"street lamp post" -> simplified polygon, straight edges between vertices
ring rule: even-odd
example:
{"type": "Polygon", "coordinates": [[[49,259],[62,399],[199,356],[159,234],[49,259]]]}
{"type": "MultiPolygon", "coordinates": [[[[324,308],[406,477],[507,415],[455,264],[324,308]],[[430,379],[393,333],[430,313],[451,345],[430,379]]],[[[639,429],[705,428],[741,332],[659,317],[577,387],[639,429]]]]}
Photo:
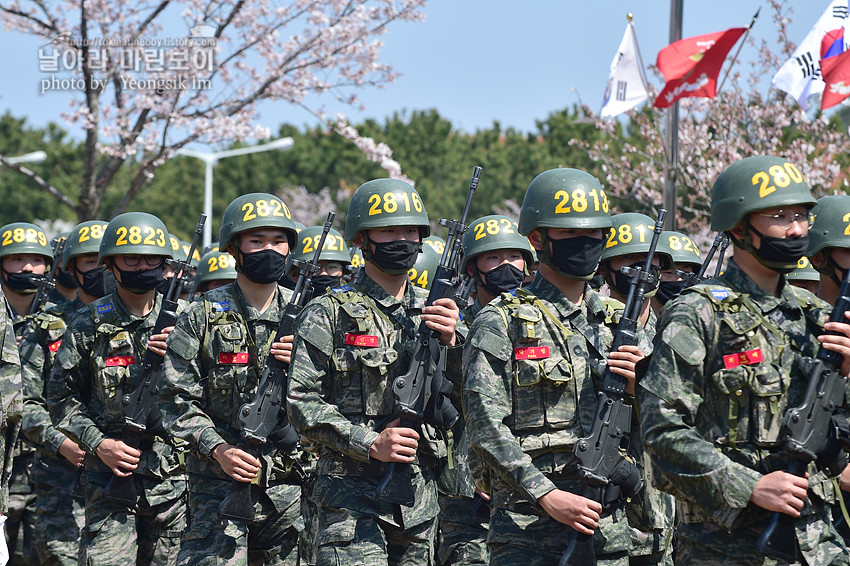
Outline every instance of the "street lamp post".
{"type": "Polygon", "coordinates": [[[10,163],[14,164],[25,163],[37,163],[45,161],[47,154],[43,151],[38,151],[32,152],[18,156],[11,157],[7,157],[6,160],[10,163]]]}
{"type": "Polygon", "coordinates": [[[213,170],[218,161],[225,158],[273,150],[289,150],[293,145],[293,139],[289,137],[284,137],[265,144],[215,152],[202,152],[184,148],[179,149],[176,154],[201,159],[205,164],[204,209],[207,219],[204,227],[203,240],[204,248],[212,243],[213,170]]]}

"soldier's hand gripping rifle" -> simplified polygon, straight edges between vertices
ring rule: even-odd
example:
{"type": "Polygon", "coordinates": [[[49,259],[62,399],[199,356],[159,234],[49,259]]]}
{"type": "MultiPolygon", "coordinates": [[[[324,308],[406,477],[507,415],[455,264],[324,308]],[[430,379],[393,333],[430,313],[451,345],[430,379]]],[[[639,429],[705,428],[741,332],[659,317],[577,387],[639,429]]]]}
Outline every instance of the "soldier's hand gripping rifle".
{"type": "Polygon", "coordinates": [[[49,292],[56,287],[55,281],[61,265],[61,256],[64,250],[67,239],[63,238],[57,240],[54,244],[52,250],[54,258],[53,264],[48,274],[35,277],[37,288],[33,301],[28,313],[30,315],[38,311],[47,301],[49,292]]]}
{"type": "MultiPolygon", "coordinates": [[[[240,432],[243,441],[239,446],[255,456],[259,455],[258,447],[271,441],[282,452],[289,453],[295,448],[299,440],[299,435],[291,425],[286,410],[286,398],[288,386],[288,364],[279,360],[270,354],[267,358],[260,378],[254,400],[241,406],[238,416],[240,432]]],[[[296,319],[312,296],[311,283],[313,277],[321,270],[319,259],[335,216],[335,212],[329,212],[311,261],[293,259],[293,265],[299,269],[299,276],[276,333],[277,338],[293,335],[296,319]]],[[[241,482],[233,479],[227,495],[218,508],[218,514],[223,518],[248,523],[253,521],[254,515],[250,482],[241,482]]]]}
{"type": "MultiPolygon", "coordinates": [[[[833,419],[844,419],[835,413],[843,406],[848,380],[839,373],[843,360],[842,354],[826,349],[822,344],[815,357],[807,367],[808,385],[804,398],[799,405],[788,409],[784,416],[780,436],[783,443],[783,451],[787,460],[786,472],[804,478],[809,463],[830,455],[826,463],[832,473],[839,474],[846,462],[846,455],[835,448],[840,427],[833,419]]],[[[799,549],[793,517],[784,513],[774,512],[767,527],[758,540],[756,546],[761,553],[789,562],[799,561],[799,549]]],[[[850,270],[842,282],[836,302],[829,318],[829,322],[846,322],[845,312],[850,310],[850,270]]],[[[840,335],[834,331],[826,334],[840,335]]]]}
{"type": "MultiPolygon", "coordinates": [[[[450,428],[457,420],[459,416],[450,401],[451,383],[443,376],[446,362],[445,349],[440,343],[437,333],[429,328],[424,321],[419,326],[417,339],[408,370],[394,379],[392,386],[395,402],[395,413],[400,419],[400,426],[412,428],[424,421],[442,430],[450,428]]],[[[482,169],[476,165],[471,179],[467,199],[460,220],[440,220],[441,224],[450,229],[440,263],[436,270],[428,297],[425,304],[430,307],[437,299],[454,296],[458,264],[461,256],[460,243],[463,235],[468,228],[465,224],[482,169]]],[[[375,499],[410,507],[414,505],[415,496],[412,484],[409,464],[390,462],[386,476],[376,488],[375,499]]]]}
{"type": "MultiPolygon", "coordinates": [[[[162,429],[161,416],[156,406],[164,361],[164,356],[146,348],[143,356],[138,383],[132,392],[123,396],[121,400],[124,430],[121,436],[124,443],[138,449],[141,443],[143,433],[148,430],[153,431],[162,429]]],[[[163,329],[174,325],[177,319],[178,302],[182,285],[180,283],[184,273],[193,269],[190,263],[191,257],[200,241],[207,215],[201,213],[188,255],[187,260],[174,263],[176,272],[162,301],[160,311],[154,326],[154,334],[160,333],[163,329]]],[[[133,476],[121,477],[113,475],[103,492],[105,499],[132,507],[136,504],[137,494],[133,476]]]]}
{"type": "MultiPolygon", "coordinates": [[[[616,501],[615,495],[634,496],[643,486],[637,468],[621,454],[626,447],[631,428],[632,408],[625,401],[627,379],[606,368],[603,377],[601,389],[597,394],[598,400],[593,423],[589,435],[576,441],[573,452],[578,462],[579,475],[583,481],[582,495],[587,498],[602,503],[604,507],[616,501]]],[[[639,344],[638,331],[645,293],[658,284],[658,270],[651,267],[666,212],[663,208],[659,213],[645,263],[640,269],[623,268],[624,273],[631,277],[629,293],[610,350],[615,353],[622,346],[639,344]]],[[[586,535],[573,531],[559,565],[591,566],[597,564],[591,535],[586,535]]]]}
{"type": "MultiPolygon", "coordinates": [[[[706,278],[705,274],[712,259],[719,248],[726,242],[726,246],[728,246],[728,237],[722,232],[717,234],[712,245],[707,254],[697,273],[686,272],[681,270],[676,270],[676,274],[684,280],[684,289],[702,282],[706,278]]],[[[718,259],[718,263],[722,263],[722,256],[718,259]]]]}

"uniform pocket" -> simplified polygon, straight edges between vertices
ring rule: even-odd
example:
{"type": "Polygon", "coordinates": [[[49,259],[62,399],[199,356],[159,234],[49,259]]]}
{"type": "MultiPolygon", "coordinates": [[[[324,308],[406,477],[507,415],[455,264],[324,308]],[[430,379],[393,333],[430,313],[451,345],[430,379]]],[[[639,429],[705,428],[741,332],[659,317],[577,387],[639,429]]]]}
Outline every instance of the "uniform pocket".
{"type": "Polygon", "coordinates": [[[236,392],[236,382],[232,366],[215,366],[210,369],[208,377],[209,389],[208,398],[210,411],[215,416],[226,419],[228,422],[232,422],[235,401],[234,396],[236,392]]]}
{"type": "Polygon", "coordinates": [[[98,373],[97,387],[99,396],[105,400],[114,398],[119,394],[125,384],[129,382],[130,374],[129,367],[123,366],[103,367],[98,373]]]}
{"type": "Polygon", "coordinates": [[[361,414],[363,405],[362,400],[362,389],[359,351],[355,349],[343,348],[337,348],[332,355],[332,361],[335,371],[333,390],[333,402],[342,414],[361,414]]]}
{"type": "Polygon", "coordinates": [[[544,400],[541,362],[537,360],[514,360],[514,367],[515,382],[513,389],[513,405],[514,425],[517,430],[532,429],[542,427],[545,422],[544,400]]]}
{"type": "Polygon", "coordinates": [[[752,407],[752,417],[753,441],[760,444],[775,445],[779,438],[779,433],[788,401],[786,393],[788,384],[785,372],[780,368],[764,362],[752,367],[752,378],[750,382],[750,388],[753,394],[752,407]]]}
{"type": "Polygon", "coordinates": [[[395,364],[398,358],[398,353],[394,350],[383,348],[374,348],[361,351],[360,358],[362,370],[363,408],[364,414],[368,416],[385,416],[393,413],[394,404],[390,376],[394,376],[396,369],[395,364]]]}
{"type": "Polygon", "coordinates": [[[569,361],[562,358],[549,358],[542,361],[542,367],[545,377],[545,410],[547,423],[554,428],[565,428],[576,420],[576,387],[569,361]]]}

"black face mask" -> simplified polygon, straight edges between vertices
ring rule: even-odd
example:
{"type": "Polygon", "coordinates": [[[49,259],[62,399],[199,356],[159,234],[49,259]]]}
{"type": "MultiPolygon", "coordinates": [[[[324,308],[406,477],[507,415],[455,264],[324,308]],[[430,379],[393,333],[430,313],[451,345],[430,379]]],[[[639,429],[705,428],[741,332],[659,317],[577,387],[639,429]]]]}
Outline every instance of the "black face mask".
{"type": "Polygon", "coordinates": [[[31,272],[9,273],[4,271],[6,278],[6,283],[9,288],[19,294],[28,294],[35,293],[38,288],[38,282],[41,277],[31,272]]]}
{"type": "Polygon", "coordinates": [[[287,256],[272,249],[265,249],[260,251],[249,253],[245,253],[240,250],[239,255],[241,260],[240,271],[251,281],[258,284],[268,284],[278,282],[284,274],[287,256]]]}
{"type": "Polygon", "coordinates": [[[375,246],[375,250],[371,255],[371,261],[383,272],[396,275],[405,273],[415,265],[417,259],[421,249],[421,245],[419,241],[399,240],[379,243],[375,242],[370,239],[369,243],[375,246]]]}
{"type": "Polygon", "coordinates": [[[524,279],[524,273],[513,265],[506,263],[495,268],[488,272],[484,273],[484,282],[478,281],[479,284],[492,295],[497,296],[504,292],[508,292],[518,288],[524,279]]]}
{"type": "Polygon", "coordinates": [[[548,240],[551,244],[551,261],[554,267],[563,275],[570,279],[579,280],[590,280],[593,276],[598,267],[604,245],[604,240],[587,236],[579,236],[557,240],[553,239],[548,240]]]}
{"type": "MultiPolygon", "coordinates": [[[[611,286],[623,297],[627,297],[630,290],[631,277],[619,271],[613,273],[613,281],[608,281],[611,286]]],[[[650,280],[654,281],[655,285],[646,290],[644,297],[648,298],[655,295],[660,281],[660,267],[652,265],[650,269],[650,280]]],[[[642,269],[645,264],[644,262],[637,262],[628,266],[632,268],[642,269]]]]}
{"type": "Polygon", "coordinates": [[[116,268],[119,271],[121,280],[118,284],[123,288],[132,293],[141,295],[156,289],[163,280],[163,268],[161,266],[156,268],[142,271],[126,271],[116,268]]]}
{"type": "Polygon", "coordinates": [[[80,287],[83,291],[89,295],[99,298],[103,297],[115,291],[117,284],[113,275],[105,266],[101,266],[81,274],[82,276],[82,283],[80,287]]]}
{"type": "Polygon", "coordinates": [[[766,236],[761,233],[750,224],[749,229],[761,238],[760,248],[756,249],[750,244],[749,248],[761,264],[779,273],[789,273],[797,268],[798,261],[806,253],[808,246],[808,235],[792,238],[781,238],[766,236]]]}
{"type": "Polygon", "coordinates": [[[679,294],[684,289],[685,281],[662,281],[659,285],[655,298],[664,306],[670,299],[679,294]]]}
{"type": "Polygon", "coordinates": [[[314,297],[322,295],[330,288],[339,287],[341,282],[341,276],[321,275],[317,275],[312,278],[313,295],[314,297]]]}
{"type": "Polygon", "coordinates": [[[78,287],[77,281],[73,277],[70,272],[63,270],[59,270],[57,274],[57,283],[62,286],[70,289],[74,289],[78,287]]]}

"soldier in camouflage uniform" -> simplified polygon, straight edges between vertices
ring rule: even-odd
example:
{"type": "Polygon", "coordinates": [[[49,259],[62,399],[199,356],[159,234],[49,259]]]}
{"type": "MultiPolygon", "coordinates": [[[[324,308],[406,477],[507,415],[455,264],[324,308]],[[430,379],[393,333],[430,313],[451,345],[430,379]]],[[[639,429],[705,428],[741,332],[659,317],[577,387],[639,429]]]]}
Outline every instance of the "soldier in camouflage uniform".
{"type": "MultiPolygon", "coordinates": [[[[2,331],[2,347],[0,347],[0,529],[8,520],[9,488],[13,467],[13,449],[21,426],[22,404],[22,390],[20,364],[17,342],[12,322],[7,309],[0,309],[0,331],[2,331]]],[[[9,557],[9,552],[5,537],[0,537],[0,556],[9,557]]],[[[0,297],[5,303],[5,298],[0,290],[0,297]]]]}
{"type": "Polygon", "coordinates": [[[276,355],[289,362],[292,336],[278,338],[276,334],[291,293],[277,284],[284,271],[287,254],[295,242],[296,232],[288,207],[274,195],[253,192],[239,197],[229,204],[222,218],[220,246],[236,258],[237,279],[234,283],[208,292],[185,311],[169,337],[160,405],[166,430],[192,445],[186,463],[189,476],[190,526],[180,547],[180,565],[216,564],[239,565],[258,564],[297,565],[299,533],[303,530],[300,497],[303,474],[294,453],[282,450],[270,442],[251,451],[240,442],[239,407],[253,400],[267,355],[276,355]],[[219,516],[219,508],[235,481],[253,484],[249,486],[254,519],[246,523],[219,516]]]}
{"type": "MultiPolygon", "coordinates": [[[[0,266],[2,273],[2,283],[9,315],[13,322],[14,330],[18,341],[30,325],[28,316],[35,298],[37,286],[34,276],[43,275],[48,272],[53,261],[52,250],[45,234],[38,226],[27,223],[12,223],[0,228],[0,266]]],[[[13,470],[9,487],[8,518],[6,524],[6,536],[12,555],[12,562],[18,566],[37,565],[38,559],[35,544],[35,529],[36,513],[34,488],[30,477],[35,448],[24,435],[19,435],[14,447],[13,470]]]]}
{"type": "Polygon", "coordinates": [[[69,321],[77,311],[114,289],[114,279],[104,266],[98,267],[98,248],[108,223],[96,220],[77,225],[68,236],[62,256],[62,269],[68,271],[75,280],[78,297],[66,303],[42,309],[33,316],[32,322],[22,336],[20,347],[24,396],[23,434],[37,447],[31,473],[36,495],[35,546],[41,565],[77,565],[80,534],[85,522],[84,509],[81,500],[69,496],[69,487],[75,483],[76,468],[82,464],[85,453],[80,447],[52,425],[44,398],[46,382],[53,366],[53,360],[69,321]]]}
{"type": "MultiPolygon", "coordinates": [[[[461,397],[463,382],[454,382],[450,399],[462,416],[452,428],[454,445],[452,462],[446,460],[441,463],[438,481],[440,511],[439,520],[438,562],[441,566],[458,565],[489,564],[489,556],[486,544],[489,516],[489,474],[474,453],[470,453],[461,397]]],[[[461,311],[461,323],[458,328],[459,333],[466,335],[475,315],[487,304],[502,293],[512,291],[520,285],[527,271],[526,264],[532,260],[531,249],[527,239],[519,234],[516,221],[506,216],[490,215],[473,220],[463,238],[464,256],[459,270],[473,279],[478,290],[476,300],[461,311]]]]}
{"type": "MultiPolygon", "coordinates": [[[[539,271],[531,284],[517,290],[514,296],[504,294],[477,313],[464,348],[465,383],[463,396],[470,444],[490,471],[492,504],[488,540],[491,565],[550,565],[558,562],[574,530],[592,537],[599,564],[627,564],[631,541],[622,501],[616,501],[603,512],[601,504],[578,495],[582,487],[572,450],[577,439],[587,435],[597,406],[596,389],[606,360],[612,371],[625,377],[633,388],[634,365],[642,356],[639,348],[625,345],[621,351],[610,353],[616,309],[623,307],[619,302],[600,297],[586,285],[597,268],[611,223],[607,198],[599,182],[588,173],[572,169],[552,169],[537,176],[528,187],[520,213],[519,232],[528,237],[540,260],[539,271]]],[[[638,472],[632,465],[630,476],[634,479],[638,472]]]]}
{"type": "Polygon", "coordinates": [[[119,215],[108,224],[100,243],[98,264],[107,266],[117,281],[116,291],[92,302],[76,314],[70,323],[55,357],[53,370],[48,380],[46,397],[51,417],[57,429],[81,446],[86,452],[81,482],[85,493],[85,525],[81,539],[80,564],[115,565],[170,565],[176,563],[180,537],[186,527],[185,478],[174,443],[160,427],[150,427],[142,434],[140,447],[136,448],[122,440],[124,429],[121,399],[137,387],[145,348],[163,354],[166,329],[153,335],[163,297],[155,291],[161,281],[163,261],[171,256],[167,230],[159,219],[149,214],[136,212],[119,215]],[[131,479],[139,496],[134,506],[104,498],[104,490],[114,476],[131,479]]]}
{"type": "Polygon", "coordinates": [[[421,254],[420,252],[415,263],[408,271],[408,277],[411,284],[422,289],[430,290],[436,270],[440,263],[441,259],[441,255],[431,246],[424,242],[421,254]]]}
{"type": "Polygon", "coordinates": [[[815,465],[809,467],[810,480],[787,473],[779,434],[785,410],[800,403],[808,379],[802,361],[815,355],[820,343],[843,354],[842,376],[850,372],[850,326],[843,323],[828,323],[824,328],[842,333],[835,336],[822,336],[825,304],[808,292],[786,284],[783,274],[792,271],[807,248],[808,209],[816,204],[798,167],[777,156],[754,156],[733,163],[720,174],[712,190],[711,228],[728,234],[735,249],[724,274],[685,290],[665,307],[658,324],[654,351],[637,391],[644,444],[661,473],[662,489],[677,496],[678,538],[677,565],[777,564],[783,562],[760,553],[754,545],[775,511],[794,517],[803,564],[849,564],[850,557],[831,524],[828,504],[835,495],[826,491],[831,482],[814,481],[815,465]]]}
{"type": "MultiPolygon", "coordinates": [[[[421,319],[438,334],[441,344],[453,347],[459,311],[451,299],[439,299],[431,307],[424,307],[426,292],[409,284],[408,274],[429,232],[428,217],[418,192],[401,180],[379,179],[360,185],[350,201],[345,230],[346,240],[363,251],[365,264],[360,283],[335,289],[310,303],[299,318],[290,377],[289,399],[293,424],[304,437],[319,446],[318,476],[312,497],[319,508],[316,563],[320,566],[363,563],[371,566],[393,564],[432,565],[438,506],[433,467],[446,451],[428,424],[410,428],[398,425],[391,386],[396,375],[407,370],[421,319]],[[389,462],[410,464],[415,500],[412,508],[375,499],[376,489],[387,474],[389,462]]],[[[449,370],[459,371],[459,364],[449,360],[449,370]]]]}
{"type": "Polygon", "coordinates": [[[654,295],[651,300],[653,312],[657,315],[668,301],[679,293],[685,287],[686,281],[679,272],[696,275],[702,266],[702,260],[699,248],[690,237],[680,232],[670,231],[662,231],[659,238],[658,250],[671,256],[674,264],[668,269],[662,269],[658,291],[654,295]]]}
{"type": "Polygon", "coordinates": [[[850,265],[850,236],[847,232],[850,225],[846,219],[850,213],[850,195],[829,195],[818,200],[816,205],[811,211],[812,222],[809,233],[809,240],[806,255],[809,259],[813,268],[820,274],[819,284],[816,293],[821,299],[831,304],[835,304],[843,277],[850,265]]]}
{"type": "Polygon", "coordinates": [[[194,283],[191,294],[197,297],[208,291],[222,287],[235,281],[237,274],[235,267],[235,260],[233,256],[226,252],[222,252],[216,250],[205,253],[202,257],[194,278],[194,283]]]}
{"type": "MultiPolygon", "coordinates": [[[[631,527],[632,547],[629,560],[630,564],[672,564],[672,543],[675,509],[674,498],[653,487],[651,463],[641,444],[639,426],[632,425],[629,452],[638,465],[645,487],[627,503],[626,515],[631,527]]],[[[643,268],[649,251],[655,222],[647,215],[636,213],[623,213],[612,216],[612,228],[606,239],[606,246],[602,254],[601,269],[612,298],[624,303],[629,293],[631,276],[622,272],[622,268],[643,268]]],[[[650,303],[660,289],[660,273],[673,271],[674,266],[664,234],[660,234],[653,261],[653,274],[657,286],[646,291],[644,304],[640,312],[639,322],[644,334],[644,339],[640,346],[645,354],[650,355],[655,334],[656,317],[650,303]]]]}

